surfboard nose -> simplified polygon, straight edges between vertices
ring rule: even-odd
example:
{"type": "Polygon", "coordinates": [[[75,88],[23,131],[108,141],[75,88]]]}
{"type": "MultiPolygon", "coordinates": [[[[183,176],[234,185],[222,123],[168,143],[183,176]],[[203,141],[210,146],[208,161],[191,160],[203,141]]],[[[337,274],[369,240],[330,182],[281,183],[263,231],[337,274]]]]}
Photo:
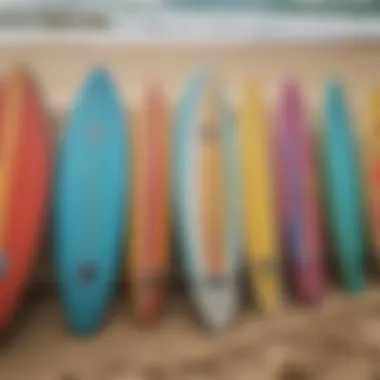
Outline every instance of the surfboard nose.
{"type": "Polygon", "coordinates": [[[86,91],[94,96],[98,94],[100,97],[103,93],[112,92],[114,87],[114,83],[110,73],[107,69],[99,66],[94,68],[89,72],[85,81],[87,89],[86,91]]]}
{"type": "Polygon", "coordinates": [[[291,131],[300,130],[302,124],[303,118],[303,110],[302,112],[303,105],[301,93],[301,89],[299,83],[294,79],[288,79],[284,84],[280,96],[280,107],[279,105],[280,116],[279,117],[284,120],[281,124],[285,130],[291,131]]]}
{"type": "Polygon", "coordinates": [[[211,78],[212,78],[212,71],[208,65],[204,63],[204,64],[199,65],[193,72],[192,74],[192,78],[193,80],[206,81],[211,78]]]}
{"type": "Polygon", "coordinates": [[[340,96],[343,87],[342,84],[341,80],[337,77],[335,76],[331,76],[326,83],[326,87],[327,91],[331,94],[334,94],[340,96]]]}
{"type": "Polygon", "coordinates": [[[325,109],[327,113],[326,116],[332,119],[333,130],[344,130],[349,122],[347,115],[348,110],[346,103],[346,98],[343,85],[338,79],[333,79],[327,83],[325,90],[325,109]]]}

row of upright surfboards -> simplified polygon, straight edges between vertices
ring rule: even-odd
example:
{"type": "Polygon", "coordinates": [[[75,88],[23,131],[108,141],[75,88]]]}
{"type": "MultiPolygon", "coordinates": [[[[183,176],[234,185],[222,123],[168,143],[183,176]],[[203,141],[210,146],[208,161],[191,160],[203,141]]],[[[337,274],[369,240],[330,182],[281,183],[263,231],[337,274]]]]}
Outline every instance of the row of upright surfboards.
{"type": "Polygon", "coordinates": [[[246,82],[237,107],[233,108],[215,77],[205,70],[196,71],[188,80],[177,107],[171,112],[165,98],[163,89],[156,85],[148,87],[138,110],[134,112],[122,104],[110,75],[105,69],[97,68],[90,71],[69,114],[57,147],[53,149],[47,114],[31,75],[24,69],[17,68],[3,78],[0,94],[0,330],[7,328],[30,278],[48,213],[53,205],[55,267],[66,318],[72,330],[84,334],[96,331],[104,320],[120,272],[126,268],[132,285],[133,308],[139,320],[148,323],[156,320],[163,308],[171,251],[171,232],[175,232],[180,244],[179,258],[193,302],[203,321],[212,329],[224,328],[232,321],[239,307],[239,278],[243,265],[248,268],[255,300],[262,311],[273,312],[284,302],[284,273],[289,273],[294,292],[305,304],[321,301],[326,290],[327,264],[325,244],[326,233],[332,237],[334,257],[339,265],[342,283],[348,291],[357,292],[365,288],[364,239],[367,210],[373,246],[380,252],[380,90],[373,91],[367,112],[367,142],[360,158],[343,85],[336,80],[326,83],[320,128],[312,130],[310,114],[299,85],[292,79],[280,85],[275,112],[266,107],[261,88],[246,82]]]}

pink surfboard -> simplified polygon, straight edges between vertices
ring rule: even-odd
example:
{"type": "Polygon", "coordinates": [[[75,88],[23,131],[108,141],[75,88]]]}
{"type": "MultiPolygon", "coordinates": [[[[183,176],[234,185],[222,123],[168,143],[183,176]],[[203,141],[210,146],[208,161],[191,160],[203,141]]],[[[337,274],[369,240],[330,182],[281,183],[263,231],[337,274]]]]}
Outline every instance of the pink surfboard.
{"type": "Polygon", "coordinates": [[[322,238],[320,222],[320,216],[318,211],[319,199],[316,183],[317,171],[315,155],[315,145],[312,138],[312,133],[306,109],[299,85],[296,81],[288,80],[282,87],[279,99],[275,127],[276,183],[281,232],[286,249],[285,261],[294,285],[296,296],[306,303],[315,303],[320,300],[324,292],[324,283],[322,249],[322,238]]]}

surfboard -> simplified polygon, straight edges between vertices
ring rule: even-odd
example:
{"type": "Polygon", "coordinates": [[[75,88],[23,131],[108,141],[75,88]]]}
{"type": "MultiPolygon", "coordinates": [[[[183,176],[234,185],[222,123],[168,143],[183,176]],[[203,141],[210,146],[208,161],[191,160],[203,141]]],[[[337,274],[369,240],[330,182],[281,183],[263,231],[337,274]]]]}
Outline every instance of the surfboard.
{"type": "Polygon", "coordinates": [[[318,210],[318,196],[316,182],[316,171],[315,150],[306,106],[299,84],[294,80],[290,79],[284,83],[279,96],[278,110],[275,132],[275,147],[277,158],[277,184],[280,208],[280,217],[282,230],[287,253],[285,258],[290,271],[295,288],[296,295],[305,303],[314,303],[320,300],[323,295],[324,287],[323,265],[321,239],[318,210]]]}
{"type": "Polygon", "coordinates": [[[101,68],[95,68],[87,76],[68,120],[61,147],[57,175],[55,222],[56,232],[56,261],[60,290],[68,324],[76,333],[89,334],[95,331],[105,318],[108,305],[114,290],[119,268],[122,263],[121,246],[124,228],[125,212],[128,216],[129,174],[129,135],[125,128],[124,116],[115,85],[107,71],[101,68]]]}
{"type": "Polygon", "coordinates": [[[282,301],[282,288],[279,247],[277,237],[277,225],[275,211],[275,205],[273,167],[271,160],[272,134],[260,88],[251,81],[247,81],[242,94],[239,111],[239,144],[241,156],[244,223],[243,222],[245,247],[253,292],[260,308],[265,311],[271,312],[279,308],[282,301]]]}
{"type": "Polygon", "coordinates": [[[208,72],[203,70],[194,74],[187,85],[180,103],[176,126],[176,137],[174,161],[175,165],[175,191],[178,227],[182,245],[183,263],[194,302],[201,317],[208,327],[215,330],[223,328],[232,322],[238,304],[237,273],[240,265],[239,246],[238,161],[237,140],[235,122],[230,109],[215,78],[208,72]]]}
{"type": "Polygon", "coordinates": [[[50,142],[45,112],[37,87],[29,72],[25,68],[16,67],[4,79],[0,94],[0,331],[4,330],[10,323],[31,276],[35,263],[47,213],[47,206],[49,190],[50,142]]]}
{"type": "Polygon", "coordinates": [[[365,110],[364,131],[364,142],[362,152],[363,156],[365,188],[365,195],[369,224],[369,233],[372,247],[375,252],[376,263],[380,264],[380,179],[380,142],[378,137],[380,130],[380,85],[375,85],[371,90],[369,94],[365,110]]]}
{"type": "Polygon", "coordinates": [[[169,192],[170,184],[169,180],[170,128],[168,109],[164,97],[163,89],[156,85],[149,85],[133,126],[133,201],[131,219],[131,228],[130,253],[131,261],[132,291],[134,303],[134,310],[138,320],[144,323],[150,323],[156,320],[162,309],[169,256],[169,192]]]}
{"type": "Polygon", "coordinates": [[[324,126],[322,136],[322,147],[326,196],[329,207],[329,212],[334,248],[336,252],[342,280],[346,289],[351,292],[357,292],[363,289],[365,285],[365,280],[363,256],[363,225],[359,183],[359,165],[357,155],[356,140],[348,105],[343,86],[338,80],[330,80],[325,88],[324,109],[324,126]]]}

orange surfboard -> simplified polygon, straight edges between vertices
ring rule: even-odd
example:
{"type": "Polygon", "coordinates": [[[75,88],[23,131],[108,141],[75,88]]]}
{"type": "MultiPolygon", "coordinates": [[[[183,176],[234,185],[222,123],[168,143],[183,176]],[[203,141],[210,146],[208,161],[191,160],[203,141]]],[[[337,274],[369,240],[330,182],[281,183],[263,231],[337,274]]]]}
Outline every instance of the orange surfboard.
{"type": "Polygon", "coordinates": [[[161,312],[162,307],[167,270],[169,243],[169,152],[169,131],[168,114],[163,94],[160,88],[151,86],[146,93],[141,107],[133,126],[133,190],[131,250],[132,270],[132,281],[134,304],[134,310],[138,319],[144,323],[153,322],[161,312]]]}
{"type": "Polygon", "coordinates": [[[225,269],[226,263],[226,254],[223,242],[226,225],[225,220],[227,215],[226,210],[226,201],[224,187],[223,154],[220,148],[220,141],[213,137],[221,135],[222,125],[218,108],[218,98],[216,94],[211,91],[205,94],[201,119],[202,132],[206,138],[207,143],[202,145],[199,151],[199,157],[197,163],[200,177],[198,206],[201,211],[200,215],[201,235],[201,239],[205,247],[205,264],[210,270],[211,274],[217,275],[225,269]]]}
{"type": "Polygon", "coordinates": [[[241,265],[240,244],[240,236],[239,232],[241,215],[239,198],[240,186],[238,164],[236,127],[232,109],[218,81],[209,70],[199,69],[190,77],[179,104],[175,125],[175,137],[173,145],[173,161],[175,208],[176,225],[182,250],[183,267],[197,312],[206,325],[214,331],[226,328],[234,318],[239,304],[237,276],[241,265]]]}
{"type": "Polygon", "coordinates": [[[31,275],[46,214],[49,174],[49,141],[45,114],[33,81],[27,72],[22,69],[16,69],[11,71],[5,79],[2,87],[0,103],[0,331],[8,325],[31,275]]]}

